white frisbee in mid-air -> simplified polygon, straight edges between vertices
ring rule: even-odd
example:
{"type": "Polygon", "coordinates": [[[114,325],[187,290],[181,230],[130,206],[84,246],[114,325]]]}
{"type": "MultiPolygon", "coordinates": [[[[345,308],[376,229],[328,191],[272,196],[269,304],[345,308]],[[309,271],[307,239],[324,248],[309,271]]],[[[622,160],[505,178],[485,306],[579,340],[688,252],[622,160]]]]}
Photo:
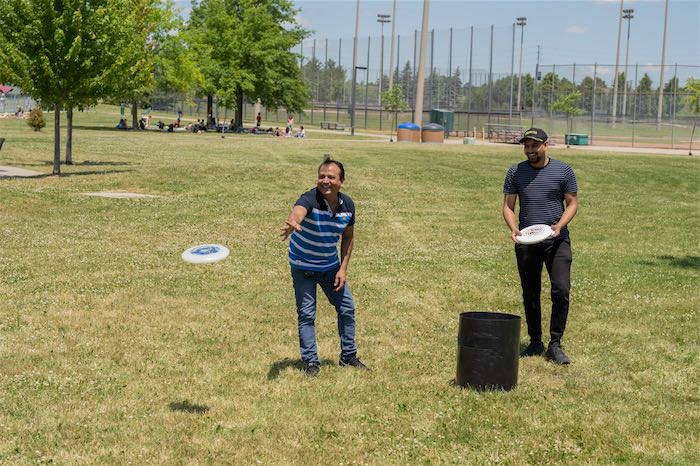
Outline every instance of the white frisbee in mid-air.
{"type": "Polygon", "coordinates": [[[516,237],[516,241],[521,244],[534,244],[539,243],[551,237],[553,231],[549,225],[543,224],[536,224],[525,228],[521,231],[521,235],[516,237]]]}
{"type": "Polygon", "coordinates": [[[219,244],[204,244],[189,248],[182,253],[182,259],[185,261],[190,263],[201,264],[211,263],[219,261],[225,258],[229,255],[229,249],[219,244]]]}

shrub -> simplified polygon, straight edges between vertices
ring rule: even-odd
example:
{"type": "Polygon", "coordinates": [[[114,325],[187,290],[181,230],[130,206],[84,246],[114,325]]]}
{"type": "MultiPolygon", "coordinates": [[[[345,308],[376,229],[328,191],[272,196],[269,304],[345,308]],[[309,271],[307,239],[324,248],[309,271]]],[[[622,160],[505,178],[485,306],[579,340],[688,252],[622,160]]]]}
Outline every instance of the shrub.
{"type": "Polygon", "coordinates": [[[30,111],[28,119],[27,124],[36,131],[38,131],[42,128],[46,126],[46,120],[42,111],[41,108],[35,108],[30,111]]]}

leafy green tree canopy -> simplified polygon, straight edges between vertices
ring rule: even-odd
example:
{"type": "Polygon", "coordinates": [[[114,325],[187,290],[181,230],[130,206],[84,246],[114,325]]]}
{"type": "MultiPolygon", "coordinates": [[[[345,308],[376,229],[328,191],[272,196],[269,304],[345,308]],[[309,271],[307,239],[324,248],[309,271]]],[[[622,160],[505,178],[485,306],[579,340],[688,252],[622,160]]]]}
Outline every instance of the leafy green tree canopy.
{"type": "Polygon", "coordinates": [[[258,100],[267,107],[282,107],[295,112],[302,110],[308,98],[308,91],[303,81],[296,55],[291,50],[309,34],[296,23],[296,11],[289,0],[202,0],[193,6],[187,32],[188,42],[195,53],[198,65],[204,77],[204,84],[201,89],[203,94],[217,96],[223,105],[230,106],[235,103],[237,110],[236,121],[240,124],[242,113],[243,95],[252,101],[258,100]]]}

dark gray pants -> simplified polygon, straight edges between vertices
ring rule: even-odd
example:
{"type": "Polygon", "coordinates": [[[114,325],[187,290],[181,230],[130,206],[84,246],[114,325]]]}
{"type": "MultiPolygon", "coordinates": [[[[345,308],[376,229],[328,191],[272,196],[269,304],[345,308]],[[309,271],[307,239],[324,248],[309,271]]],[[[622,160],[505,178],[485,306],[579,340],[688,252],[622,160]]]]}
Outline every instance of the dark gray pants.
{"type": "Polygon", "coordinates": [[[528,331],[531,341],[538,342],[542,340],[540,295],[541,291],[541,278],[543,263],[546,267],[550,278],[552,307],[550,325],[550,341],[559,342],[563,335],[568,317],[570,285],[570,275],[572,260],[571,243],[568,239],[552,239],[533,245],[516,244],[515,250],[523,294],[523,302],[528,331]]]}

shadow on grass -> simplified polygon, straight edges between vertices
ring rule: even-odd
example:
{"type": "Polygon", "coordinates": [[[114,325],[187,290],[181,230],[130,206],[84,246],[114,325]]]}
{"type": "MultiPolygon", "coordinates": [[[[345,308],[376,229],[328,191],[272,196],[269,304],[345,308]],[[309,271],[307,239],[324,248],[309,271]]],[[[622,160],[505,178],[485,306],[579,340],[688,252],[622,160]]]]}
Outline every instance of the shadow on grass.
{"type": "Polygon", "coordinates": [[[118,173],[125,173],[134,171],[132,170],[102,170],[100,171],[94,170],[90,171],[87,171],[71,173],[62,173],[59,175],[48,174],[44,174],[33,176],[8,176],[0,175],[0,180],[15,179],[37,179],[46,178],[54,176],[57,176],[62,178],[67,177],[79,176],[92,175],[102,175],[118,173]]]}
{"type": "Polygon", "coordinates": [[[197,414],[203,414],[209,411],[209,407],[205,405],[195,404],[191,403],[187,400],[180,401],[176,401],[169,403],[169,409],[172,411],[183,412],[197,414]]]}
{"type": "MultiPolygon", "coordinates": [[[[122,162],[100,161],[94,161],[87,160],[75,163],[67,164],[62,161],[60,166],[71,166],[75,167],[86,166],[118,166],[131,165],[131,162],[122,162]]],[[[53,165],[53,161],[45,161],[40,164],[35,165],[44,165],[51,166],[53,165]]]]}
{"type": "MultiPolygon", "coordinates": [[[[290,367],[294,368],[300,371],[303,371],[305,367],[305,363],[298,359],[294,359],[286,358],[279,361],[274,362],[271,366],[267,376],[268,380],[273,380],[277,378],[281,372],[290,367]]],[[[332,365],[337,362],[327,359],[321,359],[321,366],[328,365],[332,365]]]]}
{"type": "Polygon", "coordinates": [[[641,264],[646,265],[670,265],[674,267],[692,269],[700,269],[700,256],[685,256],[679,257],[667,255],[657,256],[653,260],[641,261],[641,264]]]}

